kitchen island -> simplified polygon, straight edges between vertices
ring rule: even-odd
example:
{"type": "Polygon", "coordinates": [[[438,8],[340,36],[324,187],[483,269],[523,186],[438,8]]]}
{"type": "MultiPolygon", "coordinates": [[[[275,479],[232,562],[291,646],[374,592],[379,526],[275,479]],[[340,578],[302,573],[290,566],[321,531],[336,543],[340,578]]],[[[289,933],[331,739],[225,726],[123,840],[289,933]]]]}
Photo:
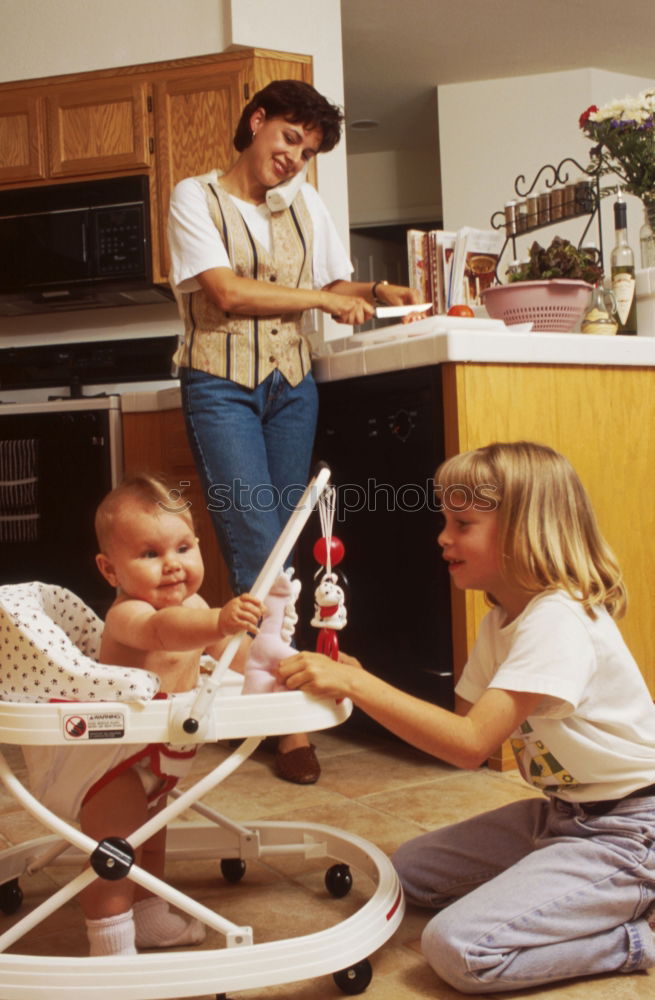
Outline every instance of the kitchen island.
{"type": "MultiPolygon", "coordinates": [[[[340,349],[315,360],[315,374],[323,389],[324,409],[348,404],[375,377],[393,379],[414,369],[428,370],[438,389],[434,419],[443,429],[443,456],[502,440],[530,439],[550,445],[568,456],[590,494],[603,532],[622,564],[629,592],[629,611],[619,626],[655,696],[655,607],[651,595],[649,578],[655,563],[655,522],[651,502],[655,476],[655,337],[606,337],[571,334],[517,333],[493,324],[446,323],[440,318],[427,318],[405,327],[388,327],[339,342],[340,349]]],[[[452,643],[455,677],[460,673],[486,607],[481,594],[453,592],[451,596],[452,643]]],[[[156,411],[180,406],[175,388],[147,399],[134,399],[134,408],[156,411]]],[[[370,449],[357,446],[355,458],[367,476],[384,481],[386,469],[370,467],[370,449]]],[[[436,544],[437,520],[435,515],[435,562],[440,557],[436,544]]],[[[130,397],[124,397],[123,409],[130,409],[130,397]]]]}
{"type": "MultiPolygon", "coordinates": [[[[444,453],[448,456],[499,440],[534,440],[554,447],[570,459],[588,490],[603,533],[618,556],[625,575],[629,597],[628,613],[618,624],[655,696],[655,605],[652,598],[650,578],[655,562],[655,521],[651,499],[655,483],[655,337],[586,336],[579,334],[514,333],[490,327],[487,332],[452,326],[446,331],[442,320],[433,317],[404,328],[389,328],[357,337],[357,344],[317,360],[314,371],[320,383],[342,383],[344,400],[357,390],[360,380],[422,365],[439,366],[443,398],[444,453]]],[[[452,634],[455,678],[461,672],[486,607],[482,594],[452,590],[451,597],[452,634]]],[[[373,475],[384,475],[384,470],[370,470],[373,475]]]]}

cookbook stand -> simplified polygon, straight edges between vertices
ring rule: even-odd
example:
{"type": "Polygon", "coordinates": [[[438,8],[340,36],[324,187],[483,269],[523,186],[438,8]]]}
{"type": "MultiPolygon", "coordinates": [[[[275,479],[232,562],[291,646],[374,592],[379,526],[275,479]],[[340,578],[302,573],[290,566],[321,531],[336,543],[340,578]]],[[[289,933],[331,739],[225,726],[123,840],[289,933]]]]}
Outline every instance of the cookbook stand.
{"type": "Polygon", "coordinates": [[[603,267],[602,238],[602,226],[600,208],[601,198],[606,189],[601,192],[600,183],[601,167],[593,165],[586,168],[572,157],[565,157],[558,165],[546,164],[541,167],[528,187],[524,174],[517,175],[514,182],[514,191],[521,204],[531,199],[535,211],[523,217],[517,214],[508,220],[505,209],[493,213],[490,222],[493,229],[505,231],[505,240],[499,255],[496,270],[496,281],[500,283],[498,268],[507,248],[511,244],[513,261],[517,258],[517,238],[579,218],[586,218],[586,223],[577,245],[581,247],[595,219],[597,228],[599,263],[603,267]],[[549,198],[548,209],[539,210],[539,195],[534,193],[543,187],[549,198]],[[553,192],[556,188],[561,193],[570,195],[553,211],[553,192]],[[572,166],[582,175],[575,190],[569,171],[572,166]]]}

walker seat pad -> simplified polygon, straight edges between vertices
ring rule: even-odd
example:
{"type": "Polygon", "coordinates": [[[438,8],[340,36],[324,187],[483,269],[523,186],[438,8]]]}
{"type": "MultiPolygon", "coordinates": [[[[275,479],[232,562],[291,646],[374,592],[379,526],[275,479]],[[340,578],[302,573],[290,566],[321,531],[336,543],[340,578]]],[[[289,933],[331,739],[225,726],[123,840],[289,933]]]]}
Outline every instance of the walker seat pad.
{"type": "Polygon", "coordinates": [[[92,701],[139,701],[152,699],[159,691],[159,678],[149,671],[101,664],[97,662],[103,623],[75,594],[65,588],[39,582],[0,586],[0,701],[42,703],[61,700],[92,701]]]}

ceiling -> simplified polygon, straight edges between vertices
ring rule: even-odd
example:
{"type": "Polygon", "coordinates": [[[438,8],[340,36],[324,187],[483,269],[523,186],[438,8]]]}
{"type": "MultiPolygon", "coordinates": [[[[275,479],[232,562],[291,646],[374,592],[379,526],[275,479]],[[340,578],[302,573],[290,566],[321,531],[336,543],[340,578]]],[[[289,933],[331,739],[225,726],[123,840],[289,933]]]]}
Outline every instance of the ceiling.
{"type": "Polygon", "coordinates": [[[374,119],[380,122],[379,128],[363,131],[348,128],[347,138],[349,154],[394,149],[437,149],[437,86],[449,83],[509,77],[589,67],[655,79],[655,0],[467,0],[463,3],[456,0],[341,0],[346,119],[347,125],[359,119],[374,119]]]}

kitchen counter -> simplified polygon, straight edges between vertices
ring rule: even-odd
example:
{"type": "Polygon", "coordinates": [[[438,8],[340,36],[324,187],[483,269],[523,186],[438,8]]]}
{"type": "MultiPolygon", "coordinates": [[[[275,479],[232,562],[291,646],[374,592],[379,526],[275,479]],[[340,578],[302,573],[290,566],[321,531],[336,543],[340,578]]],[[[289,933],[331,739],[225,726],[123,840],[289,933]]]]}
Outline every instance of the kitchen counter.
{"type": "Polygon", "coordinates": [[[121,393],[121,408],[123,413],[154,412],[178,409],[181,407],[181,395],[179,379],[168,381],[165,386],[158,384],[152,388],[145,387],[137,389],[128,388],[121,393]]]}
{"type": "Polygon", "coordinates": [[[471,362],[546,365],[595,365],[655,367],[655,336],[601,336],[553,333],[515,332],[516,328],[506,327],[500,321],[462,320],[440,317],[432,317],[405,325],[396,325],[353,336],[340,342],[340,349],[314,360],[314,373],[319,382],[452,362],[471,362]]]}
{"type": "MultiPolygon", "coordinates": [[[[655,336],[628,337],[516,332],[500,323],[463,320],[460,327],[454,319],[432,317],[411,324],[390,326],[344,339],[337,350],[314,359],[313,370],[318,383],[451,362],[472,362],[507,364],[655,367],[655,336]]],[[[179,380],[172,380],[166,384],[158,383],[152,389],[145,386],[133,389],[127,386],[121,392],[122,412],[153,412],[179,408],[181,404],[179,380]]]]}

